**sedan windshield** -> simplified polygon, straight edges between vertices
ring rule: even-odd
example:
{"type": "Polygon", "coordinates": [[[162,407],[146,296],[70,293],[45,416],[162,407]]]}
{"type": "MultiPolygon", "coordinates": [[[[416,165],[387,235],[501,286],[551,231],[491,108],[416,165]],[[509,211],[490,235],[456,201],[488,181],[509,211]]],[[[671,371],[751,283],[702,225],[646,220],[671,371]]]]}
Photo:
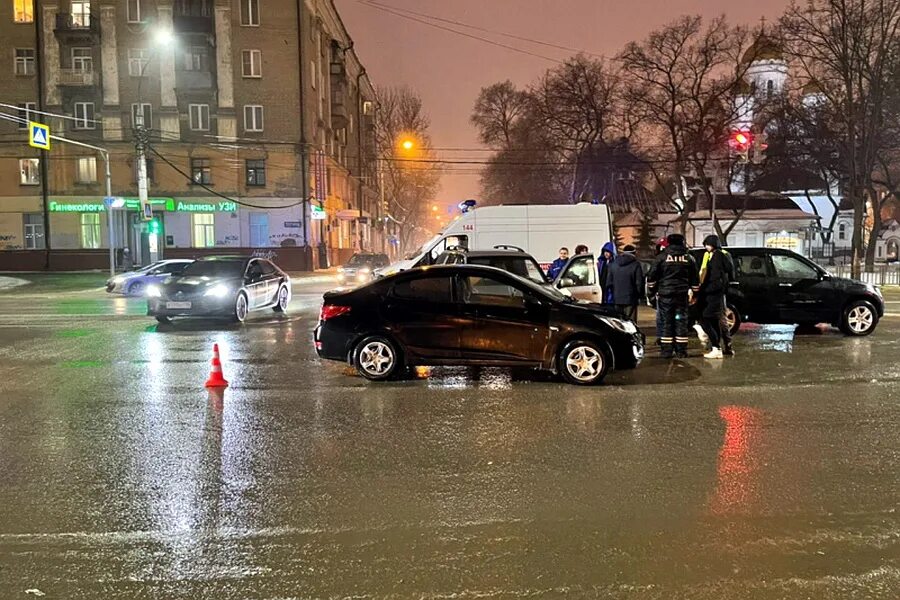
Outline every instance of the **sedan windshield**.
{"type": "Polygon", "coordinates": [[[347,263],[347,265],[352,267],[361,266],[374,263],[376,259],[376,255],[363,255],[357,254],[353,255],[347,263]]]}
{"type": "Polygon", "coordinates": [[[187,266],[181,274],[186,277],[209,277],[214,278],[218,277],[235,278],[243,276],[245,266],[245,262],[241,260],[198,260],[187,266]]]}

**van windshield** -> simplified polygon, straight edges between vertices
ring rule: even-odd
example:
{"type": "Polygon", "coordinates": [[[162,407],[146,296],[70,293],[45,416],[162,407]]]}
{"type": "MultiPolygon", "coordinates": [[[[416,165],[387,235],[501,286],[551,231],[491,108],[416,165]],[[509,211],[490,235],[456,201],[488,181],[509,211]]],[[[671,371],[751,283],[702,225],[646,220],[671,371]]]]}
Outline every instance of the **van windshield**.
{"type": "Polygon", "coordinates": [[[405,258],[405,260],[411,260],[416,258],[424,253],[441,238],[441,234],[437,234],[426,242],[420,247],[415,251],[409,254],[405,258]]]}

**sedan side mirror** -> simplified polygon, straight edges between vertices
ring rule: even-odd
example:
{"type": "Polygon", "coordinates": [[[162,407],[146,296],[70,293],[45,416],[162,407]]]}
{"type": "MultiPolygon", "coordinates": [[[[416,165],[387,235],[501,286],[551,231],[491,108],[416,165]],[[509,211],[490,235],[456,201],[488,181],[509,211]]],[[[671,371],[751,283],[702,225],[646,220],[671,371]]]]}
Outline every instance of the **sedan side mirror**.
{"type": "Polygon", "coordinates": [[[561,278],[557,286],[561,288],[574,287],[576,284],[573,279],[566,277],[561,278]]]}

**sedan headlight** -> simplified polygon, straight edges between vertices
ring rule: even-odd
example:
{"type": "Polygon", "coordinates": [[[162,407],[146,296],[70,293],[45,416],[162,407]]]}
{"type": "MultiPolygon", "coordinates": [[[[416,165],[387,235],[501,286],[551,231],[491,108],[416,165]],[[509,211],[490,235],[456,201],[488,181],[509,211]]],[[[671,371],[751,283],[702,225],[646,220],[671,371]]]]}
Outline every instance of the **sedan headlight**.
{"type": "Polygon", "coordinates": [[[162,295],[161,289],[155,285],[151,285],[146,288],[146,296],[149,298],[160,298],[162,295]]]}
{"type": "Polygon", "coordinates": [[[371,273],[371,268],[367,267],[362,267],[364,268],[359,269],[359,273],[363,274],[367,274],[371,273]]]}
{"type": "Polygon", "coordinates": [[[637,327],[633,322],[620,319],[613,317],[600,317],[601,321],[613,328],[624,333],[631,334],[637,333],[637,327]]]}
{"type": "Polygon", "coordinates": [[[204,296],[211,297],[222,298],[226,297],[229,293],[230,289],[227,285],[223,284],[217,284],[209,289],[205,292],[204,296]]]}

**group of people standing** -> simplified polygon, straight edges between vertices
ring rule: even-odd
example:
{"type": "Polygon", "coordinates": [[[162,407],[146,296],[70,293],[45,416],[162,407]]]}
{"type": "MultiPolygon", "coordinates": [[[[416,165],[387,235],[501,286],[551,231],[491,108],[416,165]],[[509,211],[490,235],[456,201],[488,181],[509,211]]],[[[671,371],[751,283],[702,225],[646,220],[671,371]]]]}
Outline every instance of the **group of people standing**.
{"type": "MultiPolygon", "coordinates": [[[[636,321],[638,317],[638,307],[645,299],[657,306],[657,336],[663,358],[687,358],[688,334],[691,328],[695,329],[701,342],[708,347],[705,358],[718,359],[734,354],[730,329],[726,317],[726,293],[730,282],[735,279],[734,266],[730,255],[723,249],[717,236],[711,235],[704,239],[705,253],[700,265],[689,252],[683,234],[671,234],[657,243],[657,256],[645,278],[644,270],[635,255],[635,246],[627,245],[617,254],[614,242],[607,242],[602,248],[597,267],[603,303],[613,305],[628,319],[636,321]]],[[[548,271],[548,277],[555,279],[569,260],[569,248],[563,247],[548,271]]],[[[578,245],[575,250],[575,256],[589,252],[587,245],[578,245]]]]}
{"type": "Polygon", "coordinates": [[[684,236],[677,234],[671,234],[657,246],[658,254],[648,274],[648,295],[657,299],[657,334],[663,358],[683,358],[687,356],[688,332],[692,325],[701,341],[710,347],[703,357],[710,359],[720,359],[734,354],[730,329],[726,316],[726,293],[730,282],[735,278],[733,261],[728,253],[723,249],[717,236],[711,235],[704,239],[705,252],[700,266],[688,252],[684,236]]]}

